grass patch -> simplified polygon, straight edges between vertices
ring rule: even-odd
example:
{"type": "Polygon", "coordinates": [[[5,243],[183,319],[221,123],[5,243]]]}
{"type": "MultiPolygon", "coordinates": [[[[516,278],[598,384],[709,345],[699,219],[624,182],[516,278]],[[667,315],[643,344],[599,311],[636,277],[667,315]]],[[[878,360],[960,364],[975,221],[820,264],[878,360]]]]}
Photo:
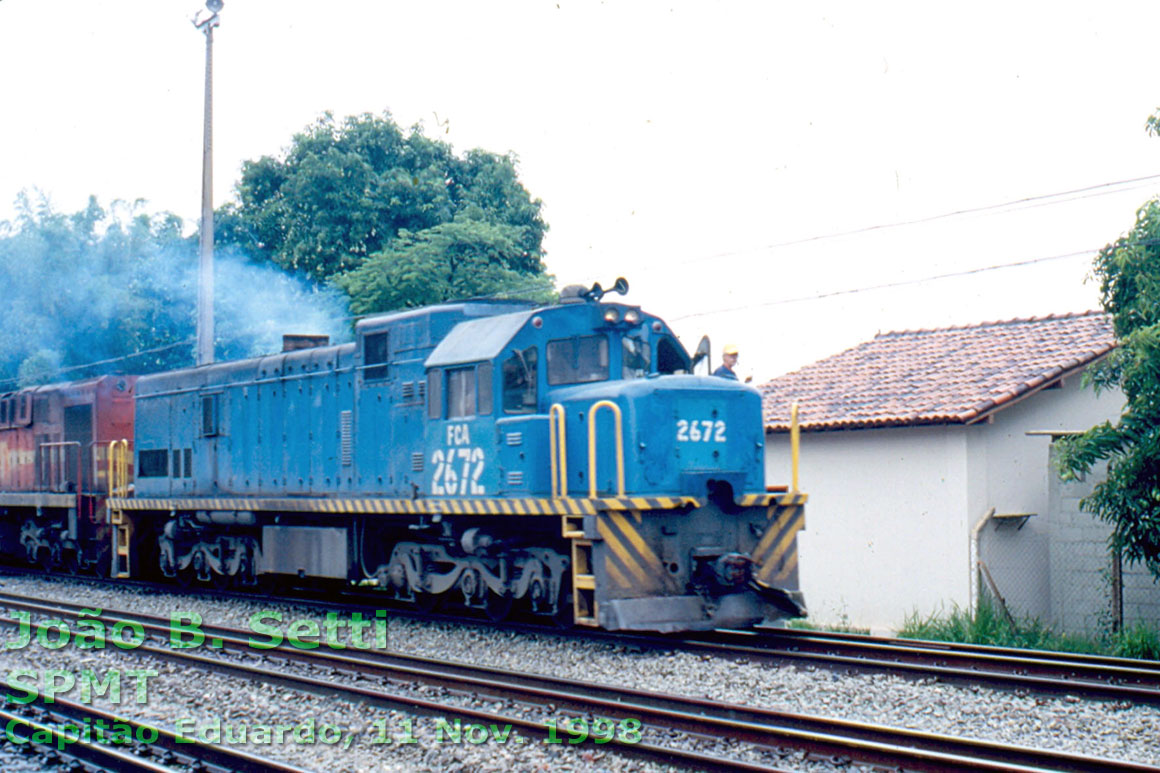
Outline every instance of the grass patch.
{"type": "Polygon", "coordinates": [[[910,615],[897,635],[901,637],[996,646],[1108,655],[1144,659],[1160,659],[1160,632],[1139,623],[1127,630],[1098,637],[1078,636],[1058,633],[1035,619],[1024,619],[1011,624],[993,603],[984,596],[974,614],[956,606],[949,615],[922,617],[910,615]]]}
{"type": "Polygon", "coordinates": [[[1137,622],[1133,627],[1121,632],[1114,637],[1114,646],[1112,654],[1119,657],[1160,660],[1160,632],[1137,622]]]}

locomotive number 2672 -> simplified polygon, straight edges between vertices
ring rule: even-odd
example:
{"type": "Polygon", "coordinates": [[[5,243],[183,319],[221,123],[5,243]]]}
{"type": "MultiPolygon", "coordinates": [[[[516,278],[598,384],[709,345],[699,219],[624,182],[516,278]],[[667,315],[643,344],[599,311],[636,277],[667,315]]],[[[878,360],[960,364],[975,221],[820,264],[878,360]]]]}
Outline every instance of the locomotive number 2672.
{"type": "Polygon", "coordinates": [[[438,496],[471,495],[485,494],[485,487],[479,482],[484,468],[484,454],[481,448],[438,449],[431,455],[434,472],[432,483],[432,495],[438,496]]]}
{"type": "Polygon", "coordinates": [[[726,422],[722,420],[691,420],[679,419],[677,423],[677,442],[726,442],[726,422]]]}

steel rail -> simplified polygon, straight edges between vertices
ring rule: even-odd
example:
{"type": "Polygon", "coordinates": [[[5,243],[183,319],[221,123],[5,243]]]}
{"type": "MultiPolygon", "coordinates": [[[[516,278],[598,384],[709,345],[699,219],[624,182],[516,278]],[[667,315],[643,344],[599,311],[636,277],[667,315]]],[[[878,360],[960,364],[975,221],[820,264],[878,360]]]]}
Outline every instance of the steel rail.
{"type": "MultiPolygon", "coordinates": [[[[1154,771],[1158,768],[1130,762],[1098,758],[817,717],[561,679],[373,650],[346,650],[341,654],[282,646],[263,651],[262,660],[275,658],[328,670],[332,673],[371,677],[388,684],[392,681],[435,685],[458,694],[557,710],[562,706],[589,716],[645,718],[654,725],[710,738],[729,738],[760,747],[776,754],[788,746],[813,754],[870,764],[900,766],[907,770],[1091,770],[1154,771]]],[[[219,669],[316,692],[351,695],[361,700],[428,714],[464,716],[474,721],[509,724],[543,737],[547,726],[525,718],[494,714],[433,702],[410,695],[340,685],[314,678],[271,672],[267,669],[181,651],[144,645],[137,649],[198,667],[219,669]]],[[[253,653],[249,631],[202,624],[201,628],[218,652],[253,653]]],[[[104,620],[134,620],[156,638],[168,639],[169,621],[151,616],[105,610],[104,620]]],[[[0,595],[0,605],[60,617],[79,605],[15,601],[0,595]]],[[[701,767],[705,761],[683,756],[685,751],[667,748],[658,751],[639,744],[619,744],[618,751],[667,755],[669,760],[701,767]]],[[[710,767],[719,768],[727,762],[715,759],[710,767]]]]}
{"type": "Polygon", "coordinates": [[[914,675],[976,684],[983,682],[1002,687],[1055,694],[1061,693],[1160,705],[1160,664],[1150,661],[1102,657],[1088,658],[1082,655],[1002,648],[991,651],[973,646],[962,647],[953,643],[925,642],[913,644],[907,640],[864,638],[847,634],[840,637],[817,636],[812,632],[795,632],[758,630],[753,632],[735,631],[717,631],[702,635],[681,637],[673,645],[687,649],[724,654],[807,661],[833,667],[847,667],[862,670],[875,669],[904,672],[914,675]]]}
{"type": "MultiPolygon", "coordinates": [[[[1031,657],[1047,661],[1132,669],[1154,674],[1156,679],[1160,682],[1160,660],[1151,660],[1082,653],[1009,647],[901,637],[889,637],[855,633],[758,626],[751,631],[760,636],[787,636],[797,639],[810,639],[819,641],[846,642],[902,646],[955,653],[973,653],[985,655],[1015,657],[1031,657]]],[[[746,631],[731,632],[744,634],[751,633],[746,631]]]]}
{"type": "Polygon", "coordinates": [[[310,773],[304,769],[245,752],[181,737],[164,727],[146,723],[57,697],[48,702],[42,694],[34,694],[21,710],[0,709],[0,721],[4,724],[3,736],[8,742],[21,747],[41,749],[52,763],[64,756],[110,771],[144,771],[148,773],[172,773],[176,766],[216,773],[310,773]],[[118,725],[129,728],[129,741],[117,740],[123,734],[115,729],[118,725]],[[33,740],[33,736],[49,737],[49,743],[33,740]],[[140,741],[143,735],[149,739],[146,744],[140,741]],[[113,730],[106,736],[105,728],[113,730]]]}
{"type": "MultiPolygon", "coordinates": [[[[824,668],[897,673],[919,678],[934,678],[954,684],[985,684],[999,689],[1022,690],[1045,695],[1076,695],[1091,699],[1114,700],[1160,705],[1160,662],[977,645],[762,627],[747,631],[721,630],[695,634],[651,634],[639,632],[611,632],[592,629],[576,630],[517,622],[491,623],[480,620],[390,607],[391,615],[423,620],[610,642],[645,649],[676,649],[715,655],[808,663],[824,668]]],[[[212,591],[215,598],[225,596],[255,603],[304,604],[344,613],[376,609],[364,594],[339,600],[312,595],[281,597],[244,592],[212,591]]],[[[82,579],[117,588],[121,583],[98,578],[82,579]]],[[[156,589],[158,584],[136,581],[139,587],[156,589]]],[[[195,588],[183,591],[195,594],[211,591],[195,588]]],[[[173,593],[183,590],[160,586],[173,593]]]]}

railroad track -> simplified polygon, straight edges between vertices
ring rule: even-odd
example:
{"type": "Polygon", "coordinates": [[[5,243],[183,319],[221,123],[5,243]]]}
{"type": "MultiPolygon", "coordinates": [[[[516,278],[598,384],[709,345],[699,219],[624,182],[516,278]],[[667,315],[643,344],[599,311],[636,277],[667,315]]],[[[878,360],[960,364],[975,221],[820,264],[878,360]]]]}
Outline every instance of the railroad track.
{"type": "Polygon", "coordinates": [[[201,743],[195,739],[181,738],[170,730],[141,722],[57,697],[48,702],[43,695],[37,694],[28,702],[16,707],[0,708],[0,721],[4,726],[3,741],[27,753],[39,753],[44,762],[54,768],[74,772],[90,770],[153,773],[173,773],[178,770],[201,771],[205,773],[309,773],[302,768],[221,746],[201,743]]]}
{"type": "MultiPolygon", "coordinates": [[[[743,631],[721,630],[702,633],[657,635],[641,633],[562,628],[518,621],[495,623],[392,606],[390,615],[434,622],[603,641],[642,650],[680,650],[741,659],[788,663],[849,672],[881,672],[964,685],[980,685],[1035,694],[1160,705],[1160,661],[1155,661],[933,641],[869,636],[860,634],[766,627],[743,631]]],[[[217,599],[224,596],[254,603],[307,604],[315,610],[370,613],[379,608],[369,594],[327,595],[312,593],[282,597],[242,591],[209,591],[201,588],[179,589],[145,581],[134,581],[135,587],[196,595],[210,593],[217,599]]],[[[101,578],[80,580],[115,588],[123,584],[101,578]]]]}
{"type": "MultiPolygon", "coordinates": [[[[154,643],[170,641],[170,620],[108,609],[102,616],[108,626],[119,620],[137,622],[151,640],[134,651],[187,665],[373,705],[442,718],[447,727],[453,718],[480,729],[506,727],[531,738],[567,743],[591,743],[594,732],[619,752],[686,767],[751,771],[775,769],[792,750],[841,764],[856,763],[919,771],[975,770],[1156,771],[1154,767],[1123,761],[1097,758],[743,706],[409,656],[381,650],[304,650],[284,645],[255,654],[251,631],[202,624],[201,628],[215,654],[209,656],[154,643]],[[694,751],[662,742],[672,733],[681,733],[712,752],[694,751]],[[439,691],[441,700],[430,700],[431,690],[439,691]],[[291,670],[272,670],[273,661],[291,670]]],[[[0,594],[0,607],[27,613],[35,620],[54,619],[77,622],[82,606],[0,594]]],[[[14,618],[0,618],[0,623],[16,625],[14,618]]]]}
{"type": "Polygon", "coordinates": [[[739,657],[801,662],[837,669],[880,670],[957,683],[980,684],[1039,693],[1076,695],[1091,699],[1108,699],[1160,705],[1160,662],[1122,658],[942,642],[787,629],[759,628],[749,631],[716,631],[705,634],[681,637],[678,647],[739,657]]]}

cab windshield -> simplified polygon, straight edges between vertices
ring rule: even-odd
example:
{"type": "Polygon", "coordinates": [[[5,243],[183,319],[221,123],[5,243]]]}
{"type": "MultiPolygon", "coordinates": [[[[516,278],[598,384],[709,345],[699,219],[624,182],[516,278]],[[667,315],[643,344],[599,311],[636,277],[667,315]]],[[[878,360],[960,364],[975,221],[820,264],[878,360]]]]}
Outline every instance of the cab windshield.
{"type": "Polygon", "coordinates": [[[549,341],[547,345],[547,375],[549,386],[595,382],[609,379],[609,348],[607,335],[592,335],[549,341]]]}

